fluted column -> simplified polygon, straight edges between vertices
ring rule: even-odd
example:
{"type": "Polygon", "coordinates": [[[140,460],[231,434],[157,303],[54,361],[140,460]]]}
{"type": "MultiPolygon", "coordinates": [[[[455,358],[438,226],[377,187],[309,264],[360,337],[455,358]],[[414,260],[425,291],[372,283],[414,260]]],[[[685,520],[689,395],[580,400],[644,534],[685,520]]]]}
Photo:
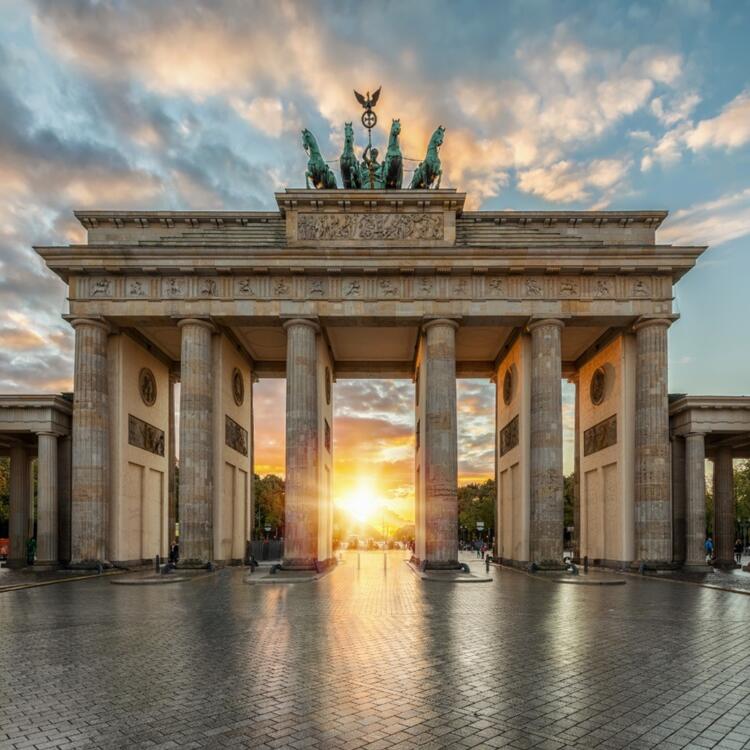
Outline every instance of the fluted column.
{"type": "Polygon", "coordinates": [[[71,566],[89,567],[107,559],[106,547],[109,497],[109,434],[107,341],[109,329],[104,322],[91,319],[77,319],[72,322],[76,335],[72,442],[71,566]]]}
{"type": "Polygon", "coordinates": [[[672,531],[673,561],[680,563],[686,563],[687,508],[686,491],[686,438],[675,434],[670,441],[671,455],[672,518],[672,531]]]}
{"type": "Polygon", "coordinates": [[[733,548],[735,539],[735,511],[732,454],[729,448],[719,448],[716,452],[714,463],[714,535],[716,564],[722,566],[733,566],[734,562],[733,548]]]}
{"type": "Polygon", "coordinates": [[[216,328],[208,321],[195,319],[184,319],[178,323],[181,333],[180,449],[179,494],[180,539],[180,567],[200,567],[213,559],[212,535],[213,531],[213,430],[212,335],[216,328]]]}
{"type": "Polygon", "coordinates": [[[457,440],[456,364],[455,359],[455,333],[459,324],[449,319],[437,319],[424,324],[425,342],[423,375],[425,379],[424,435],[425,537],[425,558],[429,568],[449,568],[458,566],[457,440]]]}
{"type": "Polygon", "coordinates": [[[580,472],[581,470],[580,451],[580,378],[578,373],[572,381],[575,386],[574,443],[574,473],[573,490],[574,494],[573,501],[573,523],[574,529],[572,543],[572,554],[575,559],[579,559],[581,555],[581,480],[580,472]]]}
{"type": "Polygon", "coordinates": [[[28,457],[26,449],[21,446],[13,446],[10,452],[10,496],[9,519],[9,554],[8,563],[9,567],[19,568],[26,566],[26,545],[28,532],[30,483],[29,484],[28,457]]]}
{"type": "Polygon", "coordinates": [[[69,434],[58,439],[58,442],[58,559],[62,562],[66,563],[70,561],[71,553],[71,481],[72,441],[69,434]]]}
{"type": "Polygon", "coordinates": [[[36,564],[43,566],[56,566],[58,562],[58,515],[57,511],[58,471],[58,455],[57,435],[50,433],[38,433],[38,483],[37,506],[37,555],[36,564]]]}
{"type": "Polygon", "coordinates": [[[319,439],[317,376],[317,345],[316,338],[319,328],[315,322],[305,319],[292,319],[283,324],[287,337],[286,384],[286,454],[284,567],[291,569],[313,569],[318,558],[317,542],[319,517],[318,459],[319,439]]]}
{"type": "Polygon", "coordinates": [[[561,344],[561,332],[564,324],[560,320],[546,319],[533,322],[528,328],[531,335],[530,456],[530,560],[542,566],[561,566],[563,557],[563,528],[564,522],[562,456],[561,344]]]}
{"type": "Polygon", "coordinates": [[[704,545],[706,528],[705,457],[705,439],[703,433],[690,433],[685,439],[685,456],[684,460],[686,513],[685,514],[685,565],[704,567],[706,554],[704,545]]]}
{"type": "Polygon", "coordinates": [[[168,444],[167,448],[168,470],[168,518],[167,541],[170,546],[174,540],[177,511],[176,460],[175,402],[175,385],[177,381],[177,376],[171,370],[169,374],[168,411],[168,444]]]}
{"type": "Polygon", "coordinates": [[[638,561],[669,565],[672,559],[671,514],[669,483],[669,458],[667,360],[667,331],[671,321],[664,319],[648,319],[635,325],[637,356],[636,365],[635,466],[635,553],[638,561]]]}

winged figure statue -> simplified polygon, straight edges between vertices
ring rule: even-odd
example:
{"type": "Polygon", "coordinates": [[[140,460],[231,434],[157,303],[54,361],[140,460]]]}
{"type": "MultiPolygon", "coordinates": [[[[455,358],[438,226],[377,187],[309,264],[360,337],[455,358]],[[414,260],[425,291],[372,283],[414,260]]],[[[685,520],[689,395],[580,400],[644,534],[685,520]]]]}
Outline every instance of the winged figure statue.
{"type": "Polygon", "coordinates": [[[382,86],[381,85],[371,96],[369,90],[365,96],[364,96],[355,90],[354,93],[357,100],[365,109],[370,109],[376,106],[382,86]]]}

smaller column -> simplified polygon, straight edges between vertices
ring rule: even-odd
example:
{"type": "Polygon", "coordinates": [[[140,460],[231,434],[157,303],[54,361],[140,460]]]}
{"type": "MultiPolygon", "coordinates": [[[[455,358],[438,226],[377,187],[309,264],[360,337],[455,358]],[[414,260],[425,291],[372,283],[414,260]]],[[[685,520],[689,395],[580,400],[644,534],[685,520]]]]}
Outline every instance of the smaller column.
{"type": "Polygon", "coordinates": [[[686,529],[685,540],[685,565],[689,567],[706,568],[705,536],[706,526],[705,459],[705,441],[703,433],[690,433],[685,440],[685,488],[686,504],[685,525],[686,529]]]}
{"type": "Polygon", "coordinates": [[[17,568],[25,567],[27,560],[26,544],[28,539],[29,509],[30,483],[29,484],[28,455],[26,449],[22,446],[13,446],[10,452],[10,472],[9,547],[8,567],[17,568]]]}
{"type": "Polygon", "coordinates": [[[581,463],[580,458],[580,378],[578,374],[569,381],[575,385],[574,444],[574,475],[573,490],[574,494],[573,501],[573,523],[574,529],[572,543],[572,552],[574,559],[580,559],[581,555],[581,484],[580,467],[581,463]]]}
{"type": "Polygon", "coordinates": [[[673,559],[674,563],[686,563],[686,536],[687,532],[686,519],[687,508],[686,493],[686,442],[684,436],[674,435],[671,440],[672,497],[673,559]]]}
{"type": "Polygon", "coordinates": [[[58,559],[63,563],[69,562],[71,554],[71,464],[72,442],[70,436],[66,435],[58,439],[58,559]]]}
{"type": "Polygon", "coordinates": [[[718,448],[714,462],[714,536],[716,565],[724,567],[734,567],[735,515],[734,488],[732,455],[729,448],[718,448]]]}
{"type": "Polygon", "coordinates": [[[543,567],[561,567],[563,558],[564,509],[562,459],[561,335],[564,322],[554,319],[534,321],[528,328],[532,340],[531,344],[530,469],[530,559],[543,567]]]}
{"type": "Polygon", "coordinates": [[[176,449],[175,416],[175,385],[178,380],[178,376],[170,370],[169,377],[168,410],[168,475],[168,518],[167,541],[170,546],[175,540],[175,533],[177,512],[176,449]]]}
{"type": "Polygon", "coordinates": [[[57,436],[53,433],[38,433],[38,483],[37,506],[37,554],[35,564],[39,566],[57,566],[58,560],[57,474],[58,470],[57,449],[57,436]]]}

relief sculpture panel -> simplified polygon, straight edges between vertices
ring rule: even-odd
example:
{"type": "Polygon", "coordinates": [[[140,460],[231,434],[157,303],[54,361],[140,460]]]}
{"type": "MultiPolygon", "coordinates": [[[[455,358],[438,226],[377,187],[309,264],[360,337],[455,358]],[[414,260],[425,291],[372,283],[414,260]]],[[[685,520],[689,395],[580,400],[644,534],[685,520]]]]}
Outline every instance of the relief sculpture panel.
{"type": "Polygon", "coordinates": [[[297,236],[298,240],[439,240],[444,238],[444,220],[442,214],[409,213],[393,214],[350,213],[342,214],[322,214],[302,213],[298,215],[297,236]]]}
{"type": "Polygon", "coordinates": [[[584,456],[588,456],[613,445],[617,444],[617,415],[612,416],[584,431],[584,456]]]}
{"type": "Polygon", "coordinates": [[[130,445],[163,457],[165,448],[165,435],[164,431],[132,415],[128,415],[128,441],[130,445]]]}

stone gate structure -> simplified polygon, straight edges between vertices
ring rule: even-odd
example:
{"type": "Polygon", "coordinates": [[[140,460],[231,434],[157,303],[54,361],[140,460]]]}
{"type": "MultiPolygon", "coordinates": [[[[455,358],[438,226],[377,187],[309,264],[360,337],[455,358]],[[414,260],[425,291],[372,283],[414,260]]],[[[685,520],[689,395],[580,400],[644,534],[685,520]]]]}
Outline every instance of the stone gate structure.
{"type": "Polygon", "coordinates": [[[259,377],[286,377],[286,566],[307,568],[331,561],[332,386],[336,378],[409,377],[415,381],[416,439],[415,466],[417,559],[437,568],[457,563],[456,377],[487,377],[497,383],[498,555],[513,563],[560,564],[563,552],[561,377],[577,383],[576,452],[579,482],[577,553],[605,563],[673,563],[667,384],[667,331],[673,320],[672,288],[705,248],[656,245],[655,233],[666,212],[465,212],[463,193],[444,190],[290,190],[277,194],[278,212],[170,212],[85,211],[75,214],[88,232],[87,244],[36,248],[48,265],[70,286],[70,316],[76,338],[72,468],[72,564],[145,559],[166,551],[174,512],[174,382],[180,380],[179,503],[182,560],[195,565],[239,560],[250,532],[252,457],[252,382],[259,377]]]}

